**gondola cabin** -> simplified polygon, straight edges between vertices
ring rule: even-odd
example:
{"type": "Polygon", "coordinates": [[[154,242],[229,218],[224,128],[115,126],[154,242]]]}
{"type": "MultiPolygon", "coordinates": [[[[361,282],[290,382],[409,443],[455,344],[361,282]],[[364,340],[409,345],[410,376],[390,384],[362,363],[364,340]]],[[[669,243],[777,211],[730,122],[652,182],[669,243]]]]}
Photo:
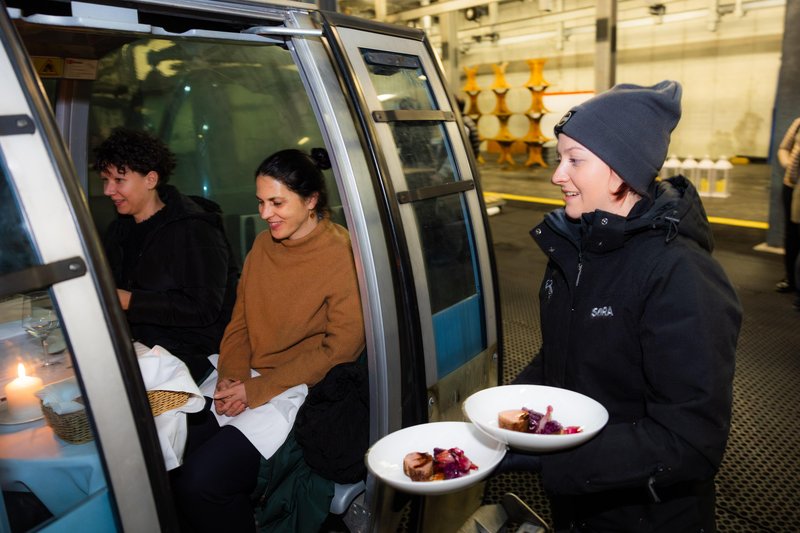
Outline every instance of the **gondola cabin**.
{"type": "MultiPolygon", "coordinates": [[[[501,357],[496,279],[484,202],[464,128],[430,44],[423,31],[375,23],[317,10],[313,5],[292,2],[159,0],[96,3],[7,1],[0,13],[0,310],[0,477],[6,505],[0,512],[0,531],[177,531],[177,524],[159,437],[138,359],[99,238],[116,213],[92,167],[92,150],[118,125],[148,131],[163,140],[178,157],[172,181],[183,193],[208,198],[221,206],[228,238],[240,263],[265,225],[257,215],[252,174],[265,155],[284,148],[325,147],[333,164],[326,177],[333,218],[350,231],[365,322],[370,396],[370,442],[420,423],[462,419],[461,402],[474,391],[497,384],[501,357]],[[29,393],[31,384],[73,383],[85,409],[82,435],[54,434],[54,423],[70,423],[68,413],[43,413],[29,393]],[[25,316],[50,312],[50,332],[40,334],[26,327],[25,316]]],[[[356,515],[362,531],[417,530],[452,531],[480,504],[480,485],[451,496],[420,497],[401,493],[369,475],[358,485],[337,488],[334,513],[356,515]]]]}

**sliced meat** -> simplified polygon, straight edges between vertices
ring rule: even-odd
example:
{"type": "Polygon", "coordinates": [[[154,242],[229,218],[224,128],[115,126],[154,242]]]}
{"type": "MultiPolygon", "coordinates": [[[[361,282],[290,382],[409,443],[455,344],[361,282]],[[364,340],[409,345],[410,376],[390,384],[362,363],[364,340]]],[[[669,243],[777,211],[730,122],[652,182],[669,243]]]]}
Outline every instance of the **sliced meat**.
{"type": "Polygon", "coordinates": [[[516,431],[524,432],[528,431],[529,414],[524,410],[508,410],[502,411],[498,414],[498,424],[500,428],[516,431]]]}
{"type": "Polygon", "coordinates": [[[403,472],[413,481],[430,481],[433,476],[433,466],[434,464],[432,455],[428,453],[418,452],[411,452],[404,457],[403,464],[403,472]]]}

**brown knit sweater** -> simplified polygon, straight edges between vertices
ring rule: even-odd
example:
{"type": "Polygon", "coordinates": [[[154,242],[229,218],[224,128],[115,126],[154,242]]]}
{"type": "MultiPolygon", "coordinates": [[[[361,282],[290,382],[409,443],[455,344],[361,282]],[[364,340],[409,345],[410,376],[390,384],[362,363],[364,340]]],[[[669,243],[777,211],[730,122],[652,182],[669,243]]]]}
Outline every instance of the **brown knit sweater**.
{"type": "Polygon", "coordinates": [[[354,260],[348,230],[324,218],[309,235],[297,240],[274,241],[268,230],[259,234],[245,261],[232,317],[222,340],[218,368],[220,379],[229,378],[244,381],[249,408],[258,407],[289,388],[305,382],[309,387],[320,381],[334,365],[356,360],[365,347],[365,334],[354,260]],[[257,370],[262,375],[250,379],[250,368],[257,370]]]}

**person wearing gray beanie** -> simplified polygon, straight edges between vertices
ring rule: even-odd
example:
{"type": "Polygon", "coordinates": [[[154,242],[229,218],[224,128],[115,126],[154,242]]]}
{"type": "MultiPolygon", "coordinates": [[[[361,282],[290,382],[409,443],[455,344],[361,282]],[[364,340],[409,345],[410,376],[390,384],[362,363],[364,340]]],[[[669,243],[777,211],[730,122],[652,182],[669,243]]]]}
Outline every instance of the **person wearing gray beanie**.
{"type": "Polygon", "coordinates": [[[562,190],[565,206],[550,213],[530,233],[548,260],[538,295],[541,336],[539,352],[512,382],[569,389],[597,400],[608,410],[608,423],[595,437],[577,447],[540,454],[509,450],[498,470],[537,471],[549,499],[554,531],[715,531],[715,477],[722,460],[730,430],[735,356],[742,312],[736,292],[712,252],[714,239],[697,190],[683,175],[655,181],[667,153],[670,136],[681,115],[681,85],[671,80],[648,87],[621,84],[571,109],[556,127],[559,162],[551,181],[562,190]]]}
{"type": "Polygon", "coordinates": [[[619,84],[569,110],[555,127],[556,137],[563,133],[580,143],[608,165],[640,195],[645,195],[650,184],[655,179],[667,156],[671,135],[681,116],[681,105],[682,87],[678,82],[666,80],[655,85],[647,87],[630,84],[619,84]]]}

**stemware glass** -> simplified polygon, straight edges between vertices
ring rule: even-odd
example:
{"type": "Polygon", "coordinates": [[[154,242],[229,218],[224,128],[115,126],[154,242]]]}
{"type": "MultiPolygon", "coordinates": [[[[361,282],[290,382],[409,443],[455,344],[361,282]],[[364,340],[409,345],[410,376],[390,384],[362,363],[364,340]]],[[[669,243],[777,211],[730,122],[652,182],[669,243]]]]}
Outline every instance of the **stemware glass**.
{"type": "Polygon", "coordinates": [[[47,344],[47,339],[52,332],[60,326],[59,321],[56,311],[53,309],[52,302],[47,292],[34,292],[23,295],[23,302],[22,327],[28,334],[40,341],[43,355],[42,366],[48,366],[60,363],[60,361],[50,359],[47,344]]]}

